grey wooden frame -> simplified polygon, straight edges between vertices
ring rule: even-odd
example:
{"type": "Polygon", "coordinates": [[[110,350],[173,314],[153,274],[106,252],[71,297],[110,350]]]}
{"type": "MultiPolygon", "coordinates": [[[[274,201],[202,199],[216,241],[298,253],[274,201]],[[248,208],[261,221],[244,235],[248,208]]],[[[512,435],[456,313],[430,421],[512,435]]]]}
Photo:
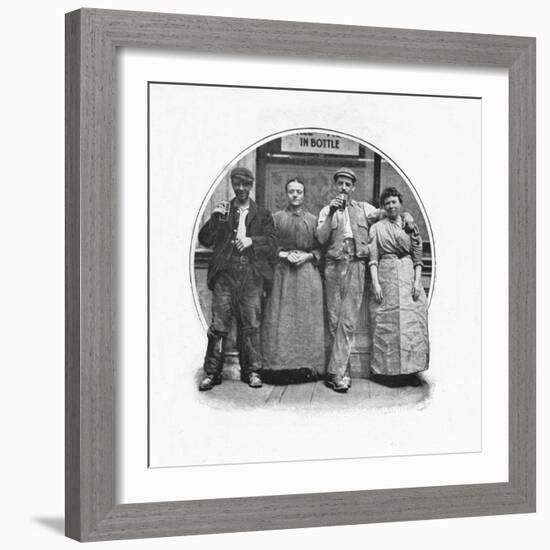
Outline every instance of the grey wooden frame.
{"type": "Polygon", "coordinates": [[[535,202],[535,38],[486,35],[150,13],[84,9],[66,14],[66,535],[84,541],[367,523],[371,522],[535,512],[535,216],[532,206],[535,202]],[[115,471],[116,298],[115,269],[117,261],[116,238],[115,115],[115,56],[118,47],[178,48],[215,54],[228,52],[263,56],[268,63],[271,56],[303,57],[507,68],[509,76],[509,482],[502,483],[397,489],[133,504],[117,504],[114,499],[115,471]]]}

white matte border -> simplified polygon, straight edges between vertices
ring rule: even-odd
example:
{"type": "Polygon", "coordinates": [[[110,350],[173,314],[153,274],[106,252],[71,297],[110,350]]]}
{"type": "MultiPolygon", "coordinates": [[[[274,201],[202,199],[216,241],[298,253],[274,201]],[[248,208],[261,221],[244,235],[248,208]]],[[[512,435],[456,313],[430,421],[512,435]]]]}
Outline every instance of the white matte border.
{"type": "Polygon", "coordinates": [[[149,90],[150,151],[149,208],[149,311],[150,467],[166,467],[431,454],[481,451],[481,99],[303,90],[151,83],[149,90]],[[349,394],[334,401],[332,393],[321,387],[316,403],[248,408],[216,400],[221,389],[203,394],[196,389],[196,375],[202,366],[207,333],[194,311],[195,300],[189,280],[194,282],[192,253],[197,217],[206,190],[236,152],[266,136],[276,137],[280,128],[301,128],[312,119],[323,123],[327,132],[361,137],[401,163],[426,207],[434,241],[434,274],[438,286],[429,310],[430,368],[424,374],[427,396],[406,407],[396,402],[372,406],[367,398],[355,402],[349,394]],[[330,393],[325,401],[319,394],[323,391],[330,393]]]}
{"type": "Polygon", "coordinates": [[[435,69],[373,65],[285,62],[271,62],[266,72],[263,61],[134,52],[119,53],[119,136],[121,196],[121,279],[121,350],[117,405],[119,409],[117,496],[120,503],[245,496],[505,481],[507,477],[507,345],[507,294],[508,290],[507,195],[507,73],[443,68],[435,69]],[[464,454],[222,466],[208,466],[208,486],[201,482],[205,469],[196,467],[147,470],[147,396],[146,247],[147,237],[146,216],[146,106],[147,80],[181,81],[183,74],[186,81],[213,82],[212,74],[225,84],[236,84],[326,88],[344,79],[348,89],[364,89],[364,81],[377,82],[368,91],[474,96],[483,97],[483,395],[483,452],[464,454]],[[333,476],[334,469],[347,472],[345,476],[333,476]],[[376,476],[366,476],[365,471],[376,472],[376,476]]]}

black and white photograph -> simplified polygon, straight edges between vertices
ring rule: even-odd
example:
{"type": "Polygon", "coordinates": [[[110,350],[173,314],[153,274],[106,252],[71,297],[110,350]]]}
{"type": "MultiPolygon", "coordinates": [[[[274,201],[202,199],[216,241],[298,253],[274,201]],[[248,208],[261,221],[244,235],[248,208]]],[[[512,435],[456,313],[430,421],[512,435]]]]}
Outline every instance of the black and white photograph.
{"type": "Polygon", "coordinates": [[[474,96],[433,96],[322,89],[270,88],[151,80],[148,84],[148,283],[149,468],[178,466],[282,463],[399,456],[474,454],[482,449],[481,386],[482,279],[481,274],[481,100],[474,96]],[[201,419],[198,425],[185,420],[193,416],[201,419]]]}
{"type": "Polygon", "coordinates": [[[224,379],[239,379],[254,389],[268,386],[256,396],[233,385],[216,392],[237,403],[285,405],[285,394],[297,406],[313,407],[328,399],[322,384],[339,393],[348,393],[353,379],[357,380],[353,391],[364,404],[420,402],[429,397],[429,383],[419,375],[429,368],[428,297],[434,279],[430,230],[420,204],[409,185],[380,153],[344,135],[302,131],[274,138],[245,155],[218,184],[203,212],[194,257],[195,284],[202,316],[208,324],[208,342],[199,391],[211,390],[224,379]],[[406,390],[387,392],[382,387],[419,388],[415,393],[406,390]],[[288,391],[288,384],[307,384],[288,391]]]}

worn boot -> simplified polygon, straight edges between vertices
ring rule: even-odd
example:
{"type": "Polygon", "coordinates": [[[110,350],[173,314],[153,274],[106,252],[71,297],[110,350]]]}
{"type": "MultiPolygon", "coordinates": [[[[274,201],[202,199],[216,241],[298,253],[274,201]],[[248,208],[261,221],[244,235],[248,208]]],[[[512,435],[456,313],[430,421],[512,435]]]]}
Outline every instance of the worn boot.
{"type": "Polygon", "coordinates": [[[241,379],[253,388],[260,388],[263,384],[259,371],[261,370],[260,339],[260,336],[258,332],[254,332],[252,333],[244,334],[242,338],[241,355],[241,379]]]}
{"type": "Polygon", "coordinates": [[[221,374],[223,366],[223,347],[224,335],[218,335],[208,332],[208,343],[204,363],[204,369],[207,374],[201,381],[199,385],[199,391],[206,391],[211,389],[216,385],[221,384],[221,374]]]}
{"type": "Polygon", "coordinates": [[[347,393],[351,386],[351,380],[348,376],[344,375],[328,375],[326,382],[327,387],[328,387],[339,393],[347,393]]]}
{"type": "Polygon", "coordinates": [[[221,384],[221,375],[206,375],[200,382],[198,387],[199,391],[206,391],[212,389],[216,385],[221,384]]]}

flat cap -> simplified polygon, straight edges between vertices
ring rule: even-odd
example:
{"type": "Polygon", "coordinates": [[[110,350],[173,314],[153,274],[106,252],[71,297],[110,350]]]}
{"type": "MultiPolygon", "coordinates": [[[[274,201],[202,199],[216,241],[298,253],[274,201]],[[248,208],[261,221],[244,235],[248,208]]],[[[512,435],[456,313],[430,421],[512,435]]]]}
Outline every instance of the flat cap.
{"type": "Polygon", "coordinates": [[[355,183],[357,179],[356,175],[351,169],[343,167],[339,169],[334,173],[333,178],[335,182],[339,176],[342,176],[350,178],[355,183]]]}
{"type": "Polygon", "coordinates": [[[251,182],[254,182],[255,179],[252,173],[248,168],[242,167],[236,167],[231,170],[230,177],[232,179],[239,179],[251,182]]]}

